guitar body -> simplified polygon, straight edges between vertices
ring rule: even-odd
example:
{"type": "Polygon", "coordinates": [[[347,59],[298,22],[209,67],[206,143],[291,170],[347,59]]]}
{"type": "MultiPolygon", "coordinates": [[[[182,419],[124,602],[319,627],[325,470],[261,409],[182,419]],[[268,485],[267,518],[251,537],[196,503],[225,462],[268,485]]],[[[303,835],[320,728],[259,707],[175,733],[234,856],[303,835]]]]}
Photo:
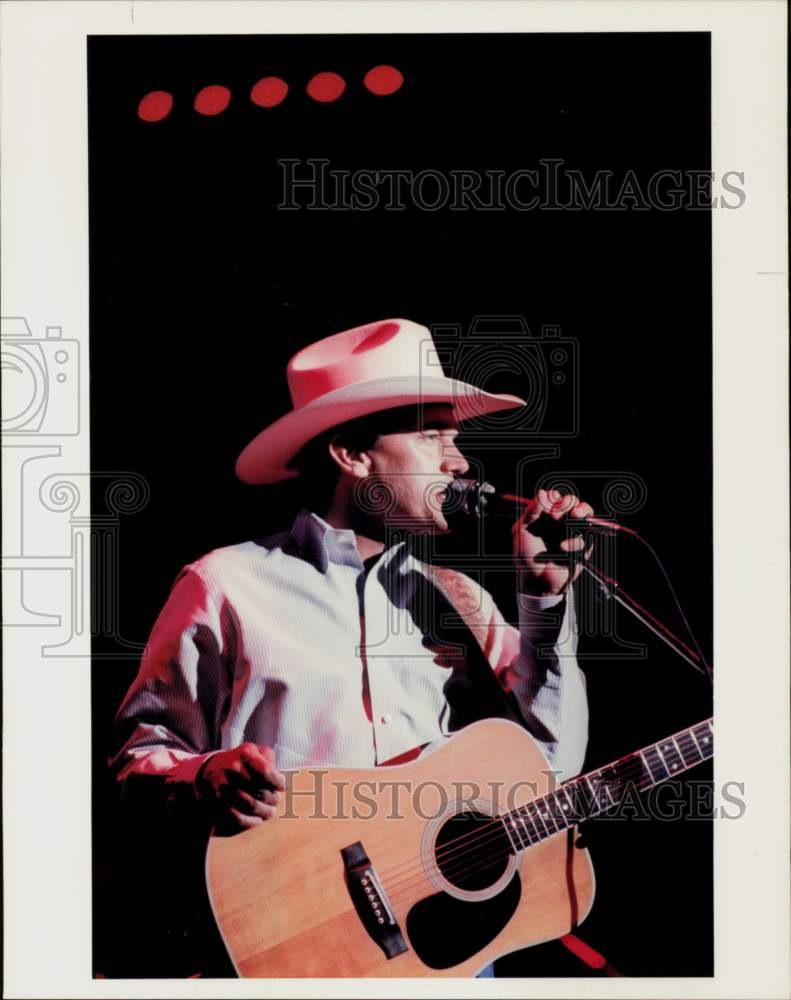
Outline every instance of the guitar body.
{"type": "Polygon", "coordinates": [[[508,851],[511,841],[502,823],[488,819],[550,792],[550,767],[534,740],[514,722],[488,719],[469,726],[433,752],[404,765],[367,770],[321,769],[296,772],[281,803],[278,819],[232,837],[211,838],[206,865],[209,894],[216,921],[238,974],[244,977],[372,977],[473,976],[497,956],[566,934],[587,916],[595,893],[593,871],[588,851],[575,847],[573,826],[521,852],[508,851]]]}

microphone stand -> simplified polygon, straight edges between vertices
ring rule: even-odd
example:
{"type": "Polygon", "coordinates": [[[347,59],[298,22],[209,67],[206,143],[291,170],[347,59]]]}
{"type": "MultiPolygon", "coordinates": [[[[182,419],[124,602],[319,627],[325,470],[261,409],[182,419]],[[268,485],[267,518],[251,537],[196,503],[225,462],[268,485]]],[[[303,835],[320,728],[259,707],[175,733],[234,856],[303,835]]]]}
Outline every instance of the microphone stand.
{"type": "Polygon", "coordinates": [[[616,580],[605,575],[597,568],[588,563],[582,563],[583,568],[596,582],[604,598],[614,600],[660,639],[672,650],[696,670],[713,682],[713,672],[710,666],[693,650],[683,642],[625,591],[616,580]]]}
{"type": "MultiPolygon", "coordinates": [[[[626,592],[618,582],[587,562],[581,562],[583,569],[594,579],[605,599],[615,601],[661,640],[674,652],[697,671],[707,677],[713,684],[713,670],[703,657],[688,646],[668,628],[626,592]]],[[[497,499],[524,504],[528,502],[523,497],[500,493],[490,483],[464,479],[458,479],[451,483],[448,488],[460,511],[479,520],[492,516],[513,519],[508,515],[486,509],[497,499]]],[[[610,531],[623,531],[638,538],[653,552],[650,546],[634,530],[592,518],[589,526],[610,531]]],[[[683,611],[678,604],[680,614],[684,617],[683,611]]]]}

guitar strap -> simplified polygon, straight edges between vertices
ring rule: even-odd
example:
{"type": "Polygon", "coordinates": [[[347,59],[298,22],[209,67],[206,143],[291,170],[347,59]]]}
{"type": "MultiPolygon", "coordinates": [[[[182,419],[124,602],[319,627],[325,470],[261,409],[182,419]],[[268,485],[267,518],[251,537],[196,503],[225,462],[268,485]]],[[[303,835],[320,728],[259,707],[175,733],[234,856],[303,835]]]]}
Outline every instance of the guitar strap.
{"type": "Polygon", "coordinates": [[[525,720],[514,696],[501,686],[485,654],[489,624],[484,618],[478,592],[470,579],[458,571],[421,563],[423,573],[410,569],[405,605],[423,634],[426,645],[443,651],[450,674],[444,686],[444,691],[449,707],[448,731],[454,732],[474,722],[489,718],[504,718],[526,727],[525,720]]]}
{"type": "Polygon", "coordinates": [[[443,621],[452,626],[454,618],[461,621],[451,629],[464,646],[463,668],[452,675],[444,688],[451,708],[451,731],[483,718],[505,718],[527,728],[526,722],[514,695],[500,684],[486,654],[489,637],[489,624],[483,613],[479,594],[469,578],[457,571],[440,567],[430,567],[430,573],[438,593],[449,606],[447,612],[443,608],[439,617],[441,629],[443,621]],[[458,727],[452,724],[458,720],[458,727]]]}

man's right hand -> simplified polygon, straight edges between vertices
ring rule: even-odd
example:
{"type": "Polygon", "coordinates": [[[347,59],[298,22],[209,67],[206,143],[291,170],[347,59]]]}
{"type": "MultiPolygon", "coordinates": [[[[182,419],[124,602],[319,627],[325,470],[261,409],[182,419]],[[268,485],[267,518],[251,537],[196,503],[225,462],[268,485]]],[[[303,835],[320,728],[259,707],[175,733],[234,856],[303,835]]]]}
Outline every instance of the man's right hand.
{"type": "Polygon", "coordinates": [[[229,750],[217,752],[207,759],[195,782],[196,795],[201,800],[210,804],[217,816],[218,825],[230,832],[237,832],[254,827],[265,821],[276,818],[280,794],[285,788],[285,777],[276,767],[275,754],[271,748],[247,742],[229,750]]]}

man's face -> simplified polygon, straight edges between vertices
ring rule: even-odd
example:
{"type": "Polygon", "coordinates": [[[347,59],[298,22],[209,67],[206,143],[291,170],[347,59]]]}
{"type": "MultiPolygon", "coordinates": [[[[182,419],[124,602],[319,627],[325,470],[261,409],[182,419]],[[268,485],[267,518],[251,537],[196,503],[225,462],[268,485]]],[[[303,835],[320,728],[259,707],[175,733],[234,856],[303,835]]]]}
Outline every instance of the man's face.
{"type": "Polygon", "coordinates": [[[414,410],[414,416],[405,418],[404,429],[381,435],[375,446],[366,452],[370,466],[369,473],[358,502],[369,500],[372,514],[378,499],[382,522],[390,527],[400,527],[412,532],[444,533],[448,531],[448,525],[442,511],[444,491],[450,481],[468,472],[469,464],[454,443],[460,431],[451,406],[444,404],[428,404],[414,410]]]}

